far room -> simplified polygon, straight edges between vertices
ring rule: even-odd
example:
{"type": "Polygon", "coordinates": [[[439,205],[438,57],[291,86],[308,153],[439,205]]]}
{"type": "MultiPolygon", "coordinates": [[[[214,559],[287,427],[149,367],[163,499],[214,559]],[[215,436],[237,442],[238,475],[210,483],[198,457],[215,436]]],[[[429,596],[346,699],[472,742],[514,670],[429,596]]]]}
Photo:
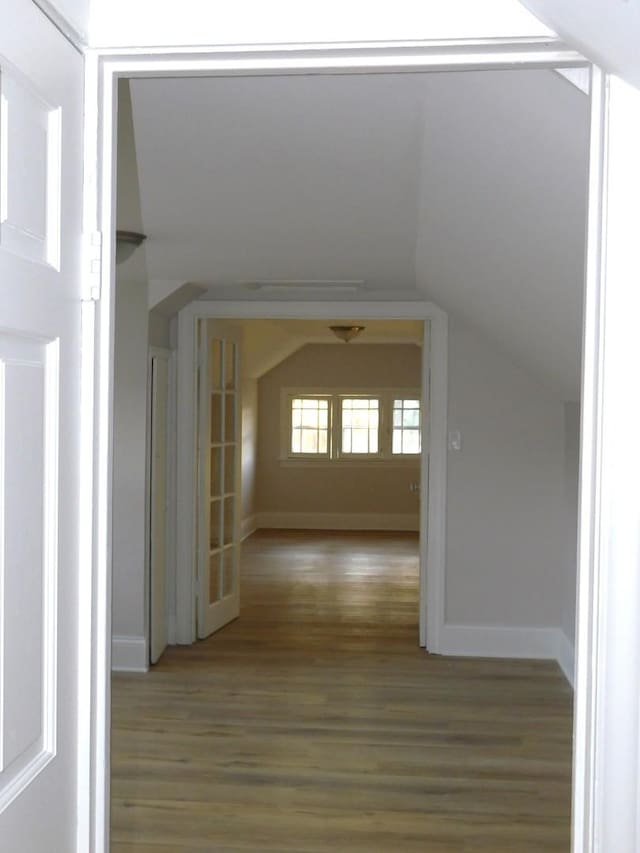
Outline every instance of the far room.
{"type": "Polygon", "coordinates": [[[581,347],[589,97],[583,76],[547,70],[120,80],[118,124],[118,263],[115,330],[113,580],[113,847],[150,842],[158,812],[145,806],[158,789],[177,817],[166,830],[174,845],[190,843],[189,816],[204,796],[209,807],[198,838],[233,849],[274,830],[272,850],[283,850],[303,809],[313,849],[422,850],[444,838],[452,850],[473,836],[481,851],[563,849],[569,844],[581,347]],[[185,798],[172,799],[176,755],[185,798]],[[409,843],[395,821],[400,807],[412,826],[409,843]],[[226,808],[235,801],[247,804],[241,817],[226,808]],[[360,816],[376,813],[376,834],[360,816]]]}

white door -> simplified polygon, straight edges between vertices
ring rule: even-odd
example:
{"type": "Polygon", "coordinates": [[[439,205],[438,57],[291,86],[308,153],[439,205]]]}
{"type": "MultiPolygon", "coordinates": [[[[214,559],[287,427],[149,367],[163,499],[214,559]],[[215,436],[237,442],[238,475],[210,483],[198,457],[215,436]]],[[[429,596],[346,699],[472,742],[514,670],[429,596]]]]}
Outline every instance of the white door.
{"type": "Polygon", "coordinates": [[[30,1],[0,0],[0,167],[0,847],[4,853],[68,853],[76,850],[79,650],[78,633],[81,251],[83,59],[30,1]]]}
{"type": "Polygon", "coordinates": [[[199,325],[199,394],[198,465],[199,473],[198,526],[198,583],[197,632],[199,638],[205,638],[239,615],[240,491],[240,450],[241,436],[239,362],[240,358],[240,332],[229,323],[202,319],[199,325]]]}
{"type": "Polygon", "coordinates": [[[151,355],[150,364],[149,499],[150,626],[150,660],[153,665],[158,661],[167,646],[166,599],[167,569],[167,495],[168,455],[167,433],[168,428],[169,357],[169,353],[154,351],[151,355]]]}

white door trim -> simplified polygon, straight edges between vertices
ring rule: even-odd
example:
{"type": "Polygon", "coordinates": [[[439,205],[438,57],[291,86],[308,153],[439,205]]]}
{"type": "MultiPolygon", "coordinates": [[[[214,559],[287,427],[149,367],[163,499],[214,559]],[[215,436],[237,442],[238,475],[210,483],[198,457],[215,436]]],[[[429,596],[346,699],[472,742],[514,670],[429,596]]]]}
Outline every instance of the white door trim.
{"type": "MultiPolygon", "coordinates": [[[[344,73],[576,67],[590,64],[587,59],[552,39],[440,42],[261,47],[148,49],[87,51],[86,232],[101,231],[105,237],[100,280],[103,295],[97,318],[94,524],[92,678],[92,853],[108,851],[110,622],[111,581],[110,562],[111,463],[111,412],[113,345],[114,242],[115,225],[114,186],[116,83],[119,76],[344,73]]],[[[615,236],[606,230],[606,220],[629,204],[623,193],[600,195],[601,175],[608,148],[597,143],[592,152],[589,209],[590,221],[586,289],[585,355],[581,449],[581,496],[576,707],[573,842],[573,853],[605,853],[601,841],[605,827],[614,824],[632,840],[638,832],[637,816],[626,812],[623,823],[611,804],[621,783],[613,773],[607,777],[607,798],[592,796],[596,753],[606,754],[609,730],[597,723],[597,712],[612,711],[612,704],[627,696],[632,707],[638,706],[638,676],[633,658],[621,658],[601,628],[612,607],[611,591],[625,567],[634,571],[633,554],[615,554],[622,571],[610,579],[606,597],[597,581],[604,565],[603,543],[622,538],[627,531],[603,505],[600,468],[605,440],[601,426],[606,415],[619,416],[627,411],[618,395],[612,406],[604,392],[603,365],[605,348],[615,340],[615,324],[612,320],[606,336],[602,316],[605,287],[618,286],[624,274],[619,267],[608,269],[606,277],[600,275],[601,244],[615,236]],[[618,690],[604,695],[605,674],[618,690]]],[[[635,454],[625,470],[611,476],[608,493],[629,494],[628,483],[640,481],[640,461],[635,454]]],[[[593,141],[605,139],[610,110],[598,95],[592,99],[593,141]]],[[[618,765],[638,767],[638,755],[630,749],[617,755],[618,765]]],[[[622,140],[624,124],[622,109],[617,107],[616,139],[622,140]]],[[[628,240],[617,249],[633,258],[636,241],[628,240]]],[[[618,151],[632,170],[634,158],[622,145],[618,151]]],[[[629,346],[640,361],[640,335],[629,346]]],[[[357,315],[362,318],[365,305],[358,304],[357,315]]],[[[596,91],[603,77],[596,71],[596,91]]]]}
{"type": "Polygon", "coordinates": [[[423,343],[422,400],[429,400],[429,428],[423,420],[425,452],[421,454],[420,551],[420,643],[433,653],[440,652],[440,638],[445,612],[446,465],[447,453],[447,316],[440,308],[429,302],[278,302],[236,301],[194,302],[182,309],[178,315],[177,454],[177,477],[176,566],[193,567],[191,572],[185,571],[177,575],[176,629],[178,642],[189,643],[195,641],[196,523],[195,435],[196,431],[195,403],[197,391],[195,381],[197,354],[195,336],[196,323],[200,319],[328,319],[338,316],[347,322],[372,319],[419,320],[429,321],[430,331],[425,327],[423,343]]]}
{"type": "Polygon", "coordinates": [[[172,562],[171,520],[172,496],[170,491],[171,441],[171,421],[175,416],[175,406],[171,406],[171,367],[173,356],[173,351],[164,347],[150,346],[148,350],[147,391],[146,454],[145,499],[145,594],[146,610],[145,631],[146,647],[151,658],[152,617],[151,606],[152,595],[151,528],[152,496],[151,492],[152,456],[153,370],[153,360],[157,358],[166,362],[168,371],[167,432],[167,481],[165,486],[167,497],[167,514],[165,580],[165,621],[167,641],[169,637],[169,608],[172,577],[172,562]]]}

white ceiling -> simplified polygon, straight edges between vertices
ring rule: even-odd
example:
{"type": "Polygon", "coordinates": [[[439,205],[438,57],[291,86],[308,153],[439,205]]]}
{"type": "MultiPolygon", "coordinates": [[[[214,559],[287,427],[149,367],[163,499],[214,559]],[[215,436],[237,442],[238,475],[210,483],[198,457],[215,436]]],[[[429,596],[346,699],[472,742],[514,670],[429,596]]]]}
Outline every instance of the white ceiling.
{"type": "Polygon", "coordinates": [[[194,282],[210,286],[210,296],[256,297],[242,282],[288,279],[359,279],[377,295],[428,298],[479,327],[518,362],[528,367],[566,399],[577,395],[587,149],[588,99],[567,81],[548,71],[473,73],[139,80],[131,83],[142,214],[150,278],[194,282]]]}

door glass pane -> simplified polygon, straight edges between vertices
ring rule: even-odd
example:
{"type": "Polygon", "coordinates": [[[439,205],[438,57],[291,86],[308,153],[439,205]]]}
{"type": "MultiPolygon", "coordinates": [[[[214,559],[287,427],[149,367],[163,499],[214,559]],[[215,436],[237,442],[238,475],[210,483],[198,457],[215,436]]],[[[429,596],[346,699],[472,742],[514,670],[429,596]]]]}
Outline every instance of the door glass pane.
{"type": "Polygon", "coordinates": [[[223,530],[224,534],[223,539],[223,544],[230,544],[233,542],[234,534],[234,497],[229,497],[224,499],[223,506],[223,530]]]}
{"type": "Polygon", "coordinates": [[[222,552],[222,596],[224,597],[233,593],[235,582],[235,574],[234,567],[236,550],[233,545],[222,552]]]}
{"type": "Polygon", "coordinates": [[[221,554],[218,552],[210,555],[209,562],[209,603],[212,604],[218,601],[220,597],[219,591],[220,587],[220,568],[221,554]]]}
{"type": "Polygon", "coordinates": [[[224,359],[225,381],[225,388],[230,389],[236,389],[236,344],[232,342],[226,341],[224,344],[224,359]]]}
{"type": "Polygon", "coordinates": [[[222,352],[223,342],[218,340],[211,340],[209,350],[209,377],[210,387],[218,389],[222,388],[222,352]]]}
{"type": "Polygon", "coordinates": [[[222,484],[221,480],[222,470],[222,448],[210,448],[210,496],[215,497],[220,496],[222,484]]]}
{"type": "Polygon", "coordinates": [[[225,394],[225,441],[230,442],[235,440],[234,430],[235,426],[235,408],[236,394],[225,394]]]}
{"type": "Polygon", "coordinates": [[[225,455],[224,481],[224,490],[226,494],[235,492],[235,463],[236,449],[235,445],[225,447],[224,451],[225,455]]]}
{"type": "Polygon", "coordinates": [[[211,393],[210,420],[210,442],[214,444],[222,442],[223,438],[222,429],[223,429],[222,414],[222,395],[218,393],[211,393]]]}
{"type": "Polygon", "coordinates": [[[210,500],[210,551],[221,546],[221,520],[220,516],[221,508],[221,500],[210,500]]]}

